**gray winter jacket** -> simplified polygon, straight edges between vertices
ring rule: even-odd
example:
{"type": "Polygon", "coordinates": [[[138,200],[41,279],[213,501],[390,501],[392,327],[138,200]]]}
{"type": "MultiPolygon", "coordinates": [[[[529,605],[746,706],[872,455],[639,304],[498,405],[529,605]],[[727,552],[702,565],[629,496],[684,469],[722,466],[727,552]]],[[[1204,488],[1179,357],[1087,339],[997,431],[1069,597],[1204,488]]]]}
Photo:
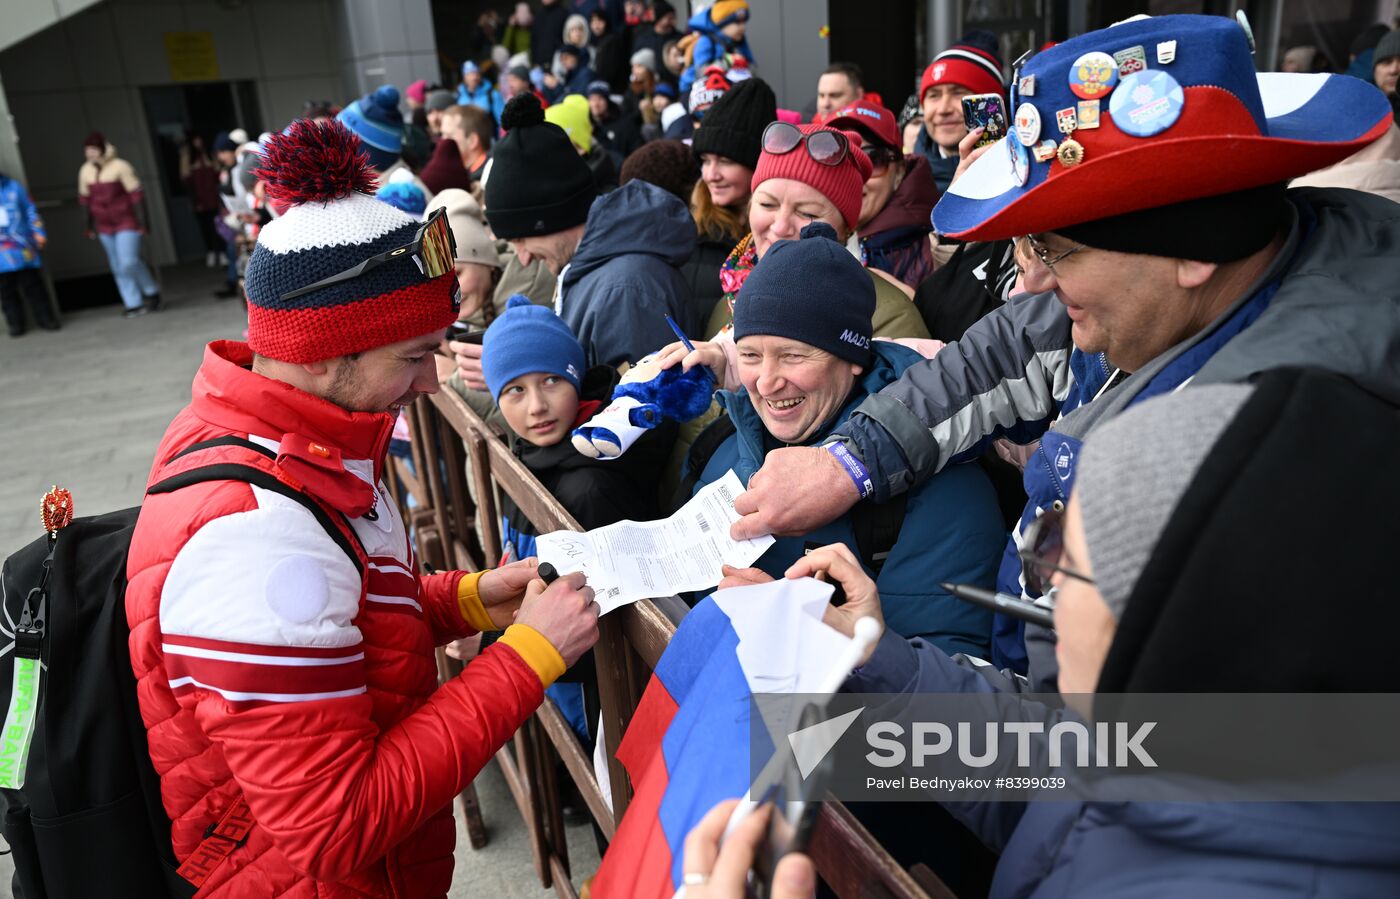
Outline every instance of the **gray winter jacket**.
{"type": "Polygon", "coordinates": [[[584,347],[588,367],[633,362],[677,339],[663,317],[669,313],[687,334],[698,334],[704,322],[695,322],[687,284],[678,267],[690,257],[696,242],[695,225],[686,205],[674,195],[645,181],[635,180],[595,200],[590,210],[583,236],[574,257],[562,273],[558,312],[584,347]]]}
{"type": "MultiPolygon", "coordinates": [[[[1022,443],[1046,431],[1073,389],[1071,321],[1053,293],[1018,296],[985,317],[935,357],[909,368],[900,380],[866,401],[836,433],[865,463],[875,480],[877,500],[902,492],[937,472],[952,458],[974,448],[989,436],[1007,434],[1022,443]]],[[[1282,366],[1317,366],[1349,377],[1391,400],[1400,402],[1400,281],[1396,281],[1394,247],[1400,244],[1400,204],[1351,190],[1305,188],[1288,191],[1298,214],[1282,252],[1260,285],[1283,276],[1278,291],[1261,317],[1206,361],[1191,384],[1242,381],[1261,371],[1282,366]]],[[[1083,437],[1089,426],[1120,412],[1154,375],[1211,334],[1214,324],[1151,361],[1099,401],[1085,405],[1055,426],[1083,437]]],[[[1256,293],[1252,286],[1218,321],[1224,321],[1256,293]]]]}
{"type": "MultiPolygon", "coordinates": [[[[1211,325],[1152,360],[1111,390],[1102,389],[1109,373],[1101,355],[1087,356],[1072,347],[1070,319],[1053,293],[1015,297],[970,328],[962,340],[907,370],[900,380],[865,401],[835,433],[867,464],[878,502],[920,483],[954,459],[982,447],[988,438],[1005,435],[1021,444],[1040,437],[1056,446],[1067,445],[1068,478],[1053,465],[1033,458],[1027,467],[1026,486],[1031,499],[1022,527],[1053,494],[1068,495],[1078,446],[1096,426],[1126,408],[1166,368],[1192,370],[1188,384],[1243,381],[1264,370],[1287,366],[1317,367],[1345,375],[1393,402],[1400,402],[1400,285],[1395,280],[1392,250],[1400,236],[1400,205],[1372,195],[1341,189],[1302,189],[1289,192],[1296,213],[1282,250],[1268,270],[1211,325]],[[1245,304],[1257,304],[1274,283],[1278,287],[1257,318],[1221,345],[1245,304]]],[[[1023,637],[1013,623],[998,620],[993,637],[993,657],[999,664],[1028,670],[1033,691],[1053,692],[1057,676],[1052,630],[1026,624],[1023,637]]],[[[1019,594],[1019,568],[1009,552],[998,588],[1019,594]]]]}

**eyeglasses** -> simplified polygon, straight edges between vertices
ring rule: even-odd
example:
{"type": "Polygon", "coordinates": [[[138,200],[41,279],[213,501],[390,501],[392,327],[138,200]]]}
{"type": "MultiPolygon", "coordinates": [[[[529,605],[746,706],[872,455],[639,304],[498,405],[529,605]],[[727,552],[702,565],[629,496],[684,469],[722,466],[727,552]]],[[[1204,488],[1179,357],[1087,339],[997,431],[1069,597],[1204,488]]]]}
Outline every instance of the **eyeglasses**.
{"type": "Polygon", "coordinates": [[[1064,550],[1063,535],[1064,505],[1058,501],[1044,511],[1026,527],[1018,554],[1022,563],[1025,582],[1029,589],[1042,596],[1046,595],[1051,588],[1050,577],[1056,572],[1091,585],[1096,584],[1093,579],[1059,565],[1064,550]]]}
{"type": "Polygon", "coordinates": [[[890,166],[902,158],[902,154],[892,148],[881,146],[870,145],[861,147],[862,151],[868,156],[872,164],[872,177],[882,176],[890,166]]]}
{"type": "Polygon", "coordinates": [[[412,243],[375,255],[347,269],[311,284],[283,293],[280,300],[290,300],[335,284],[355,279],[385,264],[403,257],[411,258],[427,280],[455,271],[455,241],[444,209],[437,209],[417,231],[412,243]]]}
{"type": "Polygon", "coordinates": [[[1049,248],[1038,239],[1036,235],[1027,235],[1016,240],[1024,239],[1032,254],[1054,274],[1059,277],[1053,266],[1072,255],[1087,248],[1085,244],[1078,244],[1051,257],[1049,248]]]}
{"type": "Polygon", "coordinates": [[[820,130],[805,134],[796,126],[786,122],[773,122],[764,129],[761,142],[763,152],[773,155],[784,155],[792,152],[805,143],[807,153],[812,160],[822,165],[836,166],[846,159],[849,152],[849,144],[844,133],[830,130],[820,130]]]}

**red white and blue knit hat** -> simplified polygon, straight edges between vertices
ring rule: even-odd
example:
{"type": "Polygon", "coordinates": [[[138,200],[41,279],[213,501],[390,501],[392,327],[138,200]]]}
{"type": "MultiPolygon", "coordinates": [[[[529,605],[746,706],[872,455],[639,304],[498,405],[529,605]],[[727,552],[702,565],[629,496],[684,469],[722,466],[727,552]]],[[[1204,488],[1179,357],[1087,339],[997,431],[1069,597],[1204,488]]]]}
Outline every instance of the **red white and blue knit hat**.
{"type": "Polygon", "coordinates": [[[954,84],[964,87],[976,94],[987,93],[1004,93],[1005,86],[1002,80],[1000,60],[988,50],[970,43],[960,43],[952,46],[937,55],[926,68],[921,76],[918,96],[921,101],[930,88],[943,84],[954,84]]]}
{"type": "Polygon", "coordinates": [[[262,168],[257,172],[271,201],[289,206],[286,212],[262,228],[245,273],[249,317],[247,342],[255,354],[287,362],[308,363],[354,353],[443,330],[458,317],[459,293],[454,272],[427,279],[408,253],[358,276],[288,300],[283,295],[342,272],[371,257],[412,243],[421,222],[375,198],[376,176],[357,137],[338,122],[298,120],[284,133],[270,137],[262,149],[262,168]]]}

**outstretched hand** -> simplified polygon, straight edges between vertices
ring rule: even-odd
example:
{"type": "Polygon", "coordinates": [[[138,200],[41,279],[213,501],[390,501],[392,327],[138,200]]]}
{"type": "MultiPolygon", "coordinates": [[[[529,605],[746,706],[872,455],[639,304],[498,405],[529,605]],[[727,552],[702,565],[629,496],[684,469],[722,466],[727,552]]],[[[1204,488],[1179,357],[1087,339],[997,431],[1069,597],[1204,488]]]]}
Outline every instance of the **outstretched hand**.
{"type": "MultiPolygon", "coordinates": [[[[836,543],[812,551],[796,561],[785,573],[786,578],[814,577],[839,584],[846,596],[846,602],[840,607],[828,605],[823,616],[824,623],[848,637],[854,637],[856,621],[865,617],[873,618],[883,629],[884,625],[882,610],[876,584],[866,573],[848,546],[843,543],[836,543]]],[[[874,651],[873,643],[859,663],[863,665],[874,651]]]]}
{"type": "Polygon", "coordinates": [[[973,129],[959,142],[958,146],[960,161],[949,184],[955,183],[977,159],[994,145],[990,144],[980,147],[975,145],[985,131],[985,127],[979,127],[973,129]]]}
{"type": "Polygon", "coordinates": [[[762,467],[749,480],[745,492],[736,498],[735,509],[742,517],[731,526],[731,537],[736,540],[752,539],[767,534],[794,536],[806,534],[838,518],[856,504],[860,497],[855,485],[840,463],[831,453],[820,447],[785,447],[768,452],[762,467]]]}
{"type": "Polygon", "coordinates": [[[488,390],[484,377],[481,359],[483,347],[479,344],[472,344],[454,340],[448,342],[448,348],[452,353],[462,380],[468,388],[475,390],[488,390]]]}
{"type": "Polygon", "coordinates": [[[524,598],[528,584],[537,577],[537,559],[530,557],[489,571],[482,575],[477,585],[478,597],[497,629],[503,629],[511,623],[524,598]]]}
{"type": "Polygon", "coordinates": [[[726,564],[722,566],[722,578],[717,589],[722,589],[764,583],[775,580],[772,576],[758,568],[754,567],[740,569],[726,564]]]}
{"type": "MultiPolygon", "coordinates": [[[[721,842],[727,823],[738,800],[728,800],[712,808],[685,838],[683,867],[686,899],[745,899],[748,875],[754,863],[757,849],[766,837],[772,805],[764,805],[749,815],[721,842]]],[[[810,899],[815,895],[816,883],[815,867],[809,857],[800,853],[791,853],[782,857],[775,869],[768,894],[773,899],[810,899]]]]}
{"type": "Polygon", "coordinates": [[[527,625],[537,631],[552,644],[569,667],[598,640],[598,625],[599,607],[594,600],[594,591],[587,585],[583,573],[570,573],[559,577],[548,585],[538,578],[530,581],[526,589],[526,596],[515,616],[516,623],[527,625]]]}
{"type": "Polygon", "coordinates": [[[708,368],[715,379],[716,384],[724,385],[727,366],[727,359],[723,349],[714,342],[698,341],[692,343],[693,349],[687,348],[685,344],[678,341],[668,345],[654,355],[659,369],[667,369],[679,363],[684,371],[689,371],[698,365],[708,368]]]}

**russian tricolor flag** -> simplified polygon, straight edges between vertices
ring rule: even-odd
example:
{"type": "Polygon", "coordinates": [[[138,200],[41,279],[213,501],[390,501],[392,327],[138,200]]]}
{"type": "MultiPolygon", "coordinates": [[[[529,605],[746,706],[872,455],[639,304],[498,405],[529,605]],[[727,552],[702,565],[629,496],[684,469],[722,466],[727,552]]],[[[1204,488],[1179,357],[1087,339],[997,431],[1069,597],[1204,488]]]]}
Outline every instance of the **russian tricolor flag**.
{"type": "Polygon", "coordinates": [[[590,894],[601,899],[670,899],[682,881],[683,846],[686,835],[716,803],[746,795],[751,782],[750,735],[751,694],[758,692],[816,692],[851,641],[820,621],[833,588],[812,579],[778,581],[720,591],[697,605],[683,620],[658,664],[617,752],[636,790],[592,885],[590,894]]]}

